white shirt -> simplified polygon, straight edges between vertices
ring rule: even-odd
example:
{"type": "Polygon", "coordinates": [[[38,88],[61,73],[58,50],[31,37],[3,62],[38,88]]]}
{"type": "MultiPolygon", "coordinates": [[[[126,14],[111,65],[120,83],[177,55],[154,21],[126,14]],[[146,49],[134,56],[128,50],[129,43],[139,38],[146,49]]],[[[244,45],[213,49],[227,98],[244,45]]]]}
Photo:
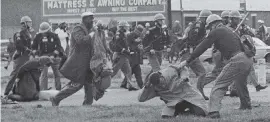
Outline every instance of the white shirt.
{"type": "MultiPolygon", "coordinates": [[[[68,33],[63,31],[62,29],[58,28],[55,30],[56,35],[57,33],[61,43],[61,45],[65,50],[67,46],[66,37],[68,37],[68,33]]],[[[68,45],[69,45],[69,44],[68,43],[68,45]]]]}

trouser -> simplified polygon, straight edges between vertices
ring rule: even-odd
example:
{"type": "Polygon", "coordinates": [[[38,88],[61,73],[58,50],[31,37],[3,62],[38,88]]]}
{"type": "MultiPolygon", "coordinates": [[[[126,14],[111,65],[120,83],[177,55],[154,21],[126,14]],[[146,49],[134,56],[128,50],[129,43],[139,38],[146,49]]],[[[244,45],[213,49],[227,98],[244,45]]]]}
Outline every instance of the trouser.
{"type": "MultiPolygon", "coordinates": [[[[53,63],[51,64],[51,68],[52,68],[55,79],[55,86],[56,90],[61,90],[61,84],[60,79],[61,73],[60,75],[59,67],[61,60],[60,58],[53,58],[53,63]]],[[[42,72],[40,78],[41,90],[47,90],[48,88],[48,68],[50,67],[45,66],[42,68],[42,72]]]]}
{"type": "Polygon", "coordinates": [[[87,83],[82,84],[73,82],[72,80],[71,82],[69,82],[67,86],[57,94],[54,98],[56,102],[59,102],[64,99],[70,96],[78,91],[83,87],[84,87],[85,96],[84,99],[83,105],[91,105],[93,102],[92,88],[93,88],[92,84],[87,82],[87,83]]]}
{"type": "MultiPolygon", "coordinates": [[[[259,85],[257,76],[256,75],[254,66],[252,64],[251,70],[248,76],[247,81],[251,82],[254,87],[258,86],[259,85]]],[[[235,87],[234,82],[230,87],[230,92],[236,93],[236,85],[235,87]]]]}
{"type": "Polygon", "coordinates": [[[206,116],[206,114],[202,108],[201,110],[201,108],[190,103],[184,100],[184,101],[178,103],[174,106],[165,106],[162,111],[162,116],[166,116],[170,117],[179,115],[180,114],[190,114],[198,116],[206,116]]]}
{"type": "MultiPolygon", "coordinates": [[[[134,73],[136,80],[136,81],[139,87],[142,88],[143,86],[142,76],[140,64],[136,64],[136,65],[131,66],[132,72],[133,75],[134,73]]],[[[126,86],[127,84],[127,79],[126,76],[122,82],[121,86],[126,86]]]]}
{"type": "Polygon", "coordinates": [[[162,51],[157,51],[159,52],[155,52],[155,54],[150,54],[149,52],[148,57],[148,58],[150,65],[152,69],[151,69],[150,73],[148,73],[145,79],[145,83],[147,83],[149,76],[152,72],[155,72],[160,70],[161,68],[160,67],[162,63],[162,51]]]}
{"type": "Polygon", "coordinates": [[[38,98],[39,100],[38,95],[36,95],[32,98],[26,98],[20,95],[16,94],[10,94],[9,96],[8,94],[8,99],[11,99],[13,101],[29,101],[38,100],[38,98]]]}
{"type": "Polygon", "coordinates": [[[251,106],[250,98],[249,93],[247,87],[247,77],[250,72],[252,65],[252,61],[242,52],[241,52],[232,57],[222,70],[220,74],[218,76],[215,81],[215,84],[211,91],[209,107],[210,112],[219,111],[221,108],[221,102],[225,94],[228,89],[228,86],[232,84],[234,82],[236,86],[237,90],[237,94],[239,95],[241,104],[240,108],[250,108],[251,106]]]}
{"type": "Polygon", "coordinates": [[[118,55],[116,59],[116,61],[114,61],[113,67],[113,71],[112,78],[116,75],[119,70],[121,69],[121,71],[122,71],[124,75],[127,79],[128,88],[130,87],[134,87],[135,85],[136,84],[132,84],[132,79],[131,81],[132,75],[132,73],[130,65],[129,60],[125,55],[118,55]]]}

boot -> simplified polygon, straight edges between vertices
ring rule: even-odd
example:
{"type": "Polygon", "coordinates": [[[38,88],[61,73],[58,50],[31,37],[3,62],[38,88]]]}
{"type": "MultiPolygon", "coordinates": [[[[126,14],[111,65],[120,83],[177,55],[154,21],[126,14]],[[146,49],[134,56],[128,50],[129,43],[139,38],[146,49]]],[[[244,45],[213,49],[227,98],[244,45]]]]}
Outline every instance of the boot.
{"type": "Polygon", "coordinates": [[[257,93],[259,91],[267,88],[269,86],[265,86],[257,85],[256,88],[257,93]]]}
{"type": "Polygon", "coordinates": [[[212,119],[219,118],[220,118],[220,115],[218,111],[213,111],[215,112],[208,112],[210,113],[206,116],[209,118],[214,118],[212,119]]]}
{"type": "Polygon", "coordinates": [[[52,106],[59,106],[60,100],[58,103],[53,96],[52,98],[51,96],[50,100],[52,104],[52,106]]]}

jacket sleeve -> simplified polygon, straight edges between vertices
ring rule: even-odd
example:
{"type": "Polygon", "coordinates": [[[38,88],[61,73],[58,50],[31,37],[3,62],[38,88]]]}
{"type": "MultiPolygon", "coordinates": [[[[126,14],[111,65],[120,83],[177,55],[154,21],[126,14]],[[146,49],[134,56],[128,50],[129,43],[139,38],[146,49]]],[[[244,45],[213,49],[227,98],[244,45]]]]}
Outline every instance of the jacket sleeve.
{"type": "Polygon", "coordinates": [[[40,65],[38,61],[39,60],[30,60],[27,62],[21,67],[20,68],[17,73],[18,73],[17,76],[17,78],[22,78],[24,74],[25,73],[32,70],[37,69],[39,66],[40,68],[40,65]]]}
{"type": "Polygon", "coordinates": [[[141,92],[140,94],[139,92],[138,101],[140,102],[144,102],[153,98],[157,96],[157,95],[154,89],[154,86],[151,86],[147,88],[144,87],[141,92]]]}
{"type": "Polygon", "coordinates": [[[31,47],[33,50],[38,50],[39,41],[39,37],[41,37],[38,35],[40,34],[36,35],[33,41],[33,43],[31,47]]]}
{"type": "Polygon", "coordinates": [[[129,34],[127,37],[128,46],[129,46],[132,51],[136,51],[140,50],[138,48],[138,44],[141,42],[137,42],[135,41],[136,37],[134,34],[129,34]]]}
{"type": "Polygon", "coordinates": [[[191,62],[202,54],[210,47],[211,47],[215,40],[217,40],[217,36],[218,38],[220,33],[216,33],[218,32],[215,30],[213,31],[211,31],[207,37],[196,47],[194,51],[187,60],[187,63],[190,63],[191,62]]]}
{"type": "Polygon", "coordinates": [[[143,46],[144,47],[145,47],[149,46],[151,39],[151,31],[147,31],[145,36],[142,42],[143,46]]]}
{"type": "Polygon", "coordinates": [[[57,34],[54,34],[54,40],[56,44],[56,46],[55,50],[57,50],[59,52],[63,52],[64,50],[62,46],[61,45],[60,39],[59,38],[57,34]]]}
{"type": "Polygon", "coordinates": [[[172,43],[170,39],[170,37],[168,31],[169,30],[165,30],[167,35],[166,36],[166,45],[167,47],[171,47],[171,43],[172,43]]]}
{"type": "Polygon", "coordinates": [[[81,44],[91,44],[91,40],[90,42],[91,38],[90,35],[85,35],[85,34],[82,28],[78,26],[74,28],[72,34],[73,38],[75,39],[76,43],[81,44]]]}

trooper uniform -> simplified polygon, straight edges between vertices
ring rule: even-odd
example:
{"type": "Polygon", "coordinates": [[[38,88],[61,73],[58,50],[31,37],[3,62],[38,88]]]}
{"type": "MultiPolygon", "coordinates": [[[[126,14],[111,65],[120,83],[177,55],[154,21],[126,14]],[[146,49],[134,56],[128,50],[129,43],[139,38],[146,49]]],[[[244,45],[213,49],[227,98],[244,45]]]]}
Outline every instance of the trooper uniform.
{"type": "Polygon", "coordinates": [[[27,22],[32,22],[31,18],[29,16],[25,16],[21,18],[21,24],[25,24],[23,25],[27,27],[25,27],[19,32],[15,33],[13,37],[14,37],[14,41],[16,50],[13,56],[14,63],[13,67],[13,71],[11,73],[11,78],[23,64],[29,60],[29,55],[31,51],[31,45],[33,34],[32,28],[27,25],[27,22]]]}
{"type": "Polygon", "coordinates": [[[128,57],[129,59],[130,52],[129,47],[127,43],[127,39],[126,30],[122,27],[126,27],[130,25],[125,21],[121,21],[123,22],[119,22],[120,29],[116,32],[116,36],[113,39],[109,44],[110,49],[114,52],[113,57],[113,72],[112,77],[114,77],[120,69],[122,69],[121,70],[127,78],[128,89],[131,90],[138,90],[133,86],[135,85],[131,84],[132,73],[129,60],[128,57]]]}
{"type": "MultiPolygon", "coordinates": [[[[54,74],[55,80],[55,86],[56,90],[61,90],[61,86],[60,77],[59,67],[61,59],[59,56],[59,55],[61,52],[63,56],[64,51],[61,45],[58,35],[50,31],[50,27],[49,23],[45,22],[44,22],[40,24],[39,34],[37,34],[34,40],[32,47],[33,50],[35,50],[37,55],[42,56],[53,56],[53,63],[51,66],[54,74]]],[[[42,68],[42,73],[40,78],[41,86],[41,90],[47,90],[48,88],[48,68],[50,68],[46,66],[42,68]]]]}
{"type": "MultiPolygon", "coordinates": [[[[162,51],[167,48],[170,48],[170,45],[171,43],[167,28],[162,28],[162,25],[156,25],[156,26],[150,29],[146,34],[142,43],[144,48],[144,52],[148,54],[148,58],[151,68],[152,68],[150,72],[146,77],[146,82],[148,79],[148,77],[152,71],[153,72],[160,70],[160,67],[162,63],[162,51]],[[154,53],[152,52],[151,54],[151,51],[154,51],[154,53]]],[[[162,20],[166,19],[165,18],[164,15],[160,14],[156,14],[154,18],[155,18],[155,21],[162,20]]]]}
{"type": "MultiPolygon", "coordinates": [[[[190,30],[187,33],[187,39],[186,50],[187,50],[183,55],[181,61],[182,61],[186,60],[197,46],[203,39],[206,35],[206,33],[205,22],[198,20],[190,26],[190,30]]],[[[198,59],[200,58],[196,58],[196,59],[192,61],[192,62],[189,66],[196,75],[196,76],[200,78],[206,74],[206,72],[205,67],[204,69],[202,62],[198,59]]],[[[202,17],[207,18],[208,16],[212,14],[212,12],[208,10],[202,10],[200,13],[199,17],[202,17]]],[[[199,79],[197,84],[200,84],[201,80],[200,82],[199,79]]]]}
{"type": "MultiPolygon", "coordinates": [[[[144,30],[143,26],[139,25],[138,25],[134,31],[127,35],[127,39],[128,45],[130,48],[131,55],[129,57],[130,65],[132,70],[132,74],[134,74],[138,85],[141,89],[143,87],[143,83],[141,69],[140,64],[143,64],[142,53],[142,48],[141,39],[143,35],[142,34],[143,28],[144,30]]],[[[126,87],[127,82],[127,78],[125,77],[124,81],[123,81],[121,86],[124,87],[126,87]]]]}
{"type": "MultiPolygon", "coordinates": [[[[227,90],[229,85],[234,81],[238,91],[240,98],[240,109],[251,109],[251,103],[247,87],[247,77],[250,71],[252,66],[252,62],[246,55],[241,48],[240,40],[238,38],[236,34],[234,34],[232,30],[225,26],[220,23],[215,23],[218,24],[216,28],[211,31],[206,38],[194,51],[191,55],[186,62],[188,64],[198,57],[210,47],[211,47],[213,43],[220,52],[223,58],[227,60],[228,62],[222,70],[218,76],[215,81],[215,85],[211,91],[209,109],[210,112],[208,116],[212,118],[219,118],[220,116],[219,112],[221,108],[221,101],[225,94],[227,90]]],[[[215,22],[222,21],[221,17],[215,14],[211,14],[207,19],[207,25],[211,24],[215,22]]],[[[180,63],[183,65],[185,64],[180,63]]]]}

